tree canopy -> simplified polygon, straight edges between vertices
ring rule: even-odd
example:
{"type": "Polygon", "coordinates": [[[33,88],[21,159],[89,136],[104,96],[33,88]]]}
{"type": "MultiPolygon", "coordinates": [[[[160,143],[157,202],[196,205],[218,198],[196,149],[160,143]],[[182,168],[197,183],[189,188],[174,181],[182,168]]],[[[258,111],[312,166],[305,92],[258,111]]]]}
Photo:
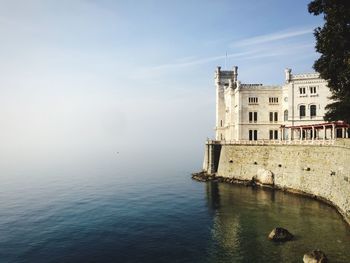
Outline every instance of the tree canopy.
{"type": "Polygon", "coordinates": [[[316,40],[316,51],[322,55],[314,62],[314,69],[319,72],[321,77],[328,81],[328,86],[332,94],[331,98],[332,102],[326,106],[327,113],[324,118],[328,121],[332,121],[343,120],[350,123],[350,0],[312,0],[308,6],[308,11],[314,15],[323,15],[325,22],[323,26],[315,29],[314,33],[316,40]]]}

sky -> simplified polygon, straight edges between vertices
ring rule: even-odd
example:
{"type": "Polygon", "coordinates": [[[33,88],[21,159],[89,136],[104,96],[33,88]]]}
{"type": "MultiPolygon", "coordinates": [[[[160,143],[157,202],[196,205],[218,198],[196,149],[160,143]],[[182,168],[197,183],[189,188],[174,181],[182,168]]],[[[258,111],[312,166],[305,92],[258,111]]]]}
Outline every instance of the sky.
{"type": "Polygon", "coordinates": [[[312,65],[318,55],[314,50],[315,41],[312,30],[323,23],[322,18],[313,16],[307,12],[308,1],[267,0],[263,1],[165,0],[120,1],[116,0],[0,0],[0,163],[3,173],[14,174],[45,170],[51,167],[71,167],[109,160],[108,165],[114,162],[132,163],[136,158],[140,165],[153,165],[157,163],[171,163],[182,158],[189,163],[201,165],[205,139],[214,135],[215,102],[214,71],[219,64],[225,70],[237,65],[239,69],[238,79],[244,83],[283,84],[284,68],[292,68],[294,73],[313,72],[312,65]]]}

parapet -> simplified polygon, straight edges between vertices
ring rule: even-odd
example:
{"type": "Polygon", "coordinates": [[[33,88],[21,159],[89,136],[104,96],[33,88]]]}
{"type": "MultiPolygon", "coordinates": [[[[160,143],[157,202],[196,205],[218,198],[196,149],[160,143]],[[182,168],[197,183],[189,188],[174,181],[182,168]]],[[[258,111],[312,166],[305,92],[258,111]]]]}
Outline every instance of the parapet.
{"type": "Polygon", "coordinates": [[[240,87],[245,88],[258,88],[264,85],[260,83],[258,84],[246,84],[244,83],[240,85],[242,86],[240,87]]]}
{"type": "Polygon", "coordinates": [[[320,77],[319,73],[314,72],[314,73],[297,74],[292,75],[292,80],[298,80],[315,79],[319,79],[320,77]]]}
{"type": "Polygon", "coordinates": [[[316,72],[308,73],[298,74],[294,74],[290,73],[293,71],[289,68],[286,68],[285,71],[285,83],[287,84],[291,82],[292,81],[312,80],[316,79],[320,79],[320,74],[316,72]]]}
{"type": "Polygon", "coordinates": [[[282,86],[272,85],[255,84],[244,84],[244,83],[240,85],[240,88],[244,90],[253,90],[255,89],[263,91],[263,90],[280,89],[282,88],[282,86]]]}
{"type": "Polygon", "coordinates": [[[232,85],[235,86],[236,86],[238,73],[238,67],[236,66],[234,66],[232,70],[221,70],[221,68],[222,67],[218,66],[215,73],[215,78],[217,82],[221,82],[221,81],[234,84],[232,85]]]}

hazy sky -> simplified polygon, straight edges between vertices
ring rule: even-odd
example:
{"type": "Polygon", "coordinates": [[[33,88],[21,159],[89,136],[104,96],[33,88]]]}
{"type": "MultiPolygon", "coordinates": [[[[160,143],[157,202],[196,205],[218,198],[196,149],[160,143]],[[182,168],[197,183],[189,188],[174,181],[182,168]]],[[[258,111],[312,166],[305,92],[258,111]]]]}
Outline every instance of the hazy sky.
{"type": "Polygon", "coordinates": [[[213,136],[215,100],[213,74],[217,65],[225,66],[225,54],[228,54],[227,65],[230,69],[234,65],[239,66],[239,79],[243,82],[278,84],[283,82],[283,69],[288,66],[295,72],[310,72],[315,58],[313,29],[322,23],[322,19],[307,13],[307,1],[266,0],[262,1],[166,0],[119,1],[95,0],[0,0],[0,145],[0,163],[3,171],[10,172],[21,168],[25,171],[32,164],[54,163],[58,166],[63,166],[77,159],[86,161],[117,155],[141,159],[153,159],[157,156],[170,160],[183,155],[186,159],[201,160],[204,138],[213,136]]]}

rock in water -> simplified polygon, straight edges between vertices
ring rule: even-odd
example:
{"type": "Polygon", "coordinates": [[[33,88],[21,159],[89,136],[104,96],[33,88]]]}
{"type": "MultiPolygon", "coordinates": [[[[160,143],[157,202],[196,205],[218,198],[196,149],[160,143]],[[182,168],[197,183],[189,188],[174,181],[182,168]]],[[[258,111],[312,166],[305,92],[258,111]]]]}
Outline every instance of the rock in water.
{"type": "Polygon", "coordinates": [[[202,182],[206,182],[212,179],[213,179],[213,177],[209,175],[205,172],[199,172],[197,173],[193,173],[192,175],[192,179],[202,182]]]}
{"type": "Polygon", "coordinates": [[[325,253],[319,250],[314,250],[305,254],[303,258],[303,262],[306,263],[327,263],[328,261],[327,257],[326,257],[325,253]]]}
{"type": "Polygon", "coordinates": [[[273,241],[282,242],[288,241],[293,239],[294,236],[286,229],[280,227],[276,227],[278,228],[273,229],[269,235],[268,238],[273,241]]]}
{"type": "Polygon", "coordinates": [[[269,170],[263,169],[258,169],[257,173],[253,178],[256,182],[261,184],[264,185],[274,185],[274,177],[273,173],[269,170]]]}

